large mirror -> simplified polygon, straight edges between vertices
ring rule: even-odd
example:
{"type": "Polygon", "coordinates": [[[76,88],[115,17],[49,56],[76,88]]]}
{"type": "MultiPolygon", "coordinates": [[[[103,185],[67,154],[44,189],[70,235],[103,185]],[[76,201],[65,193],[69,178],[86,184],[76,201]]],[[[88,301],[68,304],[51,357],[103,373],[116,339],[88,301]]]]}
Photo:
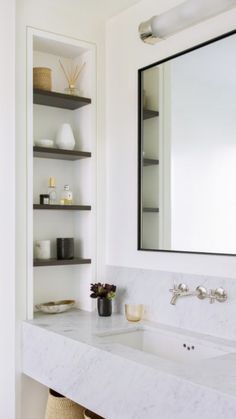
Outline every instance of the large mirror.
{"type": "Polygon", "coordinates": [[[236,37],[234,32],[139,70],[139,156],[138,207],[138,249],[223,254],[236,254],[236,37]]]}

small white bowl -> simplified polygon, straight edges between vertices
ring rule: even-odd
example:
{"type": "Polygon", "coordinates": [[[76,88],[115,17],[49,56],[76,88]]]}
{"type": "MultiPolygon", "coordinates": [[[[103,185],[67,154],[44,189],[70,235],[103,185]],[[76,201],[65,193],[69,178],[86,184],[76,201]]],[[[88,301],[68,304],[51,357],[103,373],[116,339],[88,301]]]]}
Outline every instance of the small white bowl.
{"type": "Polygon", "coordinates": [[[48,314],[52,314],[61,313],[66,311],[72,308],[75,304],[75,300],[63,300],[61,301],[49,302],[41,304],[35,305],[36,309],[48,314]]]}
{"type": "Polygon", "coordinates": [[[35,140],[36,145],[41,147],[45,147],[52,148],[54,145],[54,141],[50,139],[41,139],[36,141],[35,140]]]}

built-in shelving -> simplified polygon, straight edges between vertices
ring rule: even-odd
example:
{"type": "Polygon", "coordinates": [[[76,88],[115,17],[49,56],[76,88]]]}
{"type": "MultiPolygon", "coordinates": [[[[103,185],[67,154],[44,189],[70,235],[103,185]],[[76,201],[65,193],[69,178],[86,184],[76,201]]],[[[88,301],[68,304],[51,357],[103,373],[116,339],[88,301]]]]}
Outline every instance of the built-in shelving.
{"type": "Polygon", "coordinates": [[[33,209],[36,210],[59,210],[66,211],[64,210],[75,211],[89,211],[91,210],[91,206],[89,205],[61,205],[43,204],[33,204],[33,209]]]}
{"type": "Polygon", "coordinates": [[[143,212],[148,213],[159,213],[159,208],[151,207],[143,207],[143,212]]]}
{"type": "Polygon", "coordinates": [[[91,259],[78,258],[74,258],[69,260],[60,260],[52,258],[52,259],[43,260],[39,259],[34,259],[34,267],[42,267],[55,266],[72,265],[91,264],[91,259]]]}
{"type": "Polygon", "coordinates": [[[41,158],[56,159],[65,160],[69,160],[73,161],[86,158],[90,158],[91,156],[91,152],[80,151],[76,150],[65,150],[53,148],[45,147],[35,146],[34,145],[33,150],[34,157],[41,158]]]}
{"type": "Polygon", "coordinates": [[[157,165],[159,164],[159,160],[157,159],[144,158],[143,161],[143,165],[146,166],[150,166],[157,165]]]}
{"type": "Polygon", "coordinates": [[[87,42],[73,39],[32,28],[27,28],[27,116],[25,120],[27,124],[27,194],[27,258],[27,318],[31,320],[34,316],[35,305],[51,300],[75,299],[78,307],[85,310],[90,309],[91,304],[88,295],[83,291],[96,281],[96,242],[95,238],[96,224],[96,103],[94,99],[96,95],[96,46],[87,42]],[[75,150],[58,149],[56,143],[51,147],[41,146],[39,139],[55,138],[55,135],[65,123],[70,124],[75,138],[75,150]],[[66,238],[73,238],[75,243],[74,258],[69,260],[57,260],[57,246],[56,237],[66,238]],[[45,67],[51,69],[51,79],[52,91],[34,88],[36,81],[33,71],[34,67],[45,67]],[[55,179],[57,191],[57,199],[54,205],[50,204],[40,205],[39,195],[47,192],[47,181],[51,176],[55,179]],[[67,94],[68,81],[63,73],[59,60],[63,64],[65,71],[78,72],[79,68],[84,68],[76,85],[79,96],[67,94]],[[50,240],[51,259],[36,259],[39,255],[36,248],[37,241],[50,240]],[[69,185],[73,195],[73,205],[60,205],[60,198],[63,185],[69,185]]]}
{"type": "Polygon", "coordinates": [[[89,98],[71,95],[57,92],[41,90],[39,89],[34,89],[33,92],[33,103],[35,104],[53,107],[66,109],[73,110],[80,108],[87,105],[91,103],[91,99],[89,98]]]}
{"type": "Polygon", "coordinates": [[[144,109],[143,112],[143,119],[145,120],[150,119],[156,117],[160,116],[159,115],[159,112],[154,110],[144,109]]]}

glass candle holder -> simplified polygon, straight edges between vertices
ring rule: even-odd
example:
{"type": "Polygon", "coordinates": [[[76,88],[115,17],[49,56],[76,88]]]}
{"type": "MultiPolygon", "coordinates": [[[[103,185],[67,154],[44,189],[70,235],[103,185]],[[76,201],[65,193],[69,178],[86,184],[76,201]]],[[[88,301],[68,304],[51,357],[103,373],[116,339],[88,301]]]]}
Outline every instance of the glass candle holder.
{"type": "Polygon", "coordinates": [[[125,304],[125,314],[128,321],[135,322],[139,321],[142,319],[144,312],[144,305],[142,304],[125,304]]]}
{"type": "Polygon", "coordinates": [[[50,246],[51,248],[51,244],[50,240],[36,240],[35,245],[35,258],[38,259],[44,260],[45,259],[50,259],[51,255],[51,251],[50,246]]]}

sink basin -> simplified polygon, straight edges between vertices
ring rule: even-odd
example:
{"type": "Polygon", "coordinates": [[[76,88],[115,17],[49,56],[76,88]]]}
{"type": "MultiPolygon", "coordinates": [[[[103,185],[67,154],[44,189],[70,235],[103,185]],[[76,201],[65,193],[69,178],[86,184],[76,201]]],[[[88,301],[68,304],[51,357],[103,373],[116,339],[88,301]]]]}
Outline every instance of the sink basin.
{"type": "Polygon", "coordinates": [[[193,364],[205,359],[215,358],[232,352],[236,352],[236,348],[218,343],[216,338],[213,341],[190,336],[188,335],[156,328],[148,328],[142,327],[139,329],[119,331],[97,335],[101,338],[101,343],[119,344],[127,346],[137,350],[158,356],[168,360],[184,364],[193,364]]]}

